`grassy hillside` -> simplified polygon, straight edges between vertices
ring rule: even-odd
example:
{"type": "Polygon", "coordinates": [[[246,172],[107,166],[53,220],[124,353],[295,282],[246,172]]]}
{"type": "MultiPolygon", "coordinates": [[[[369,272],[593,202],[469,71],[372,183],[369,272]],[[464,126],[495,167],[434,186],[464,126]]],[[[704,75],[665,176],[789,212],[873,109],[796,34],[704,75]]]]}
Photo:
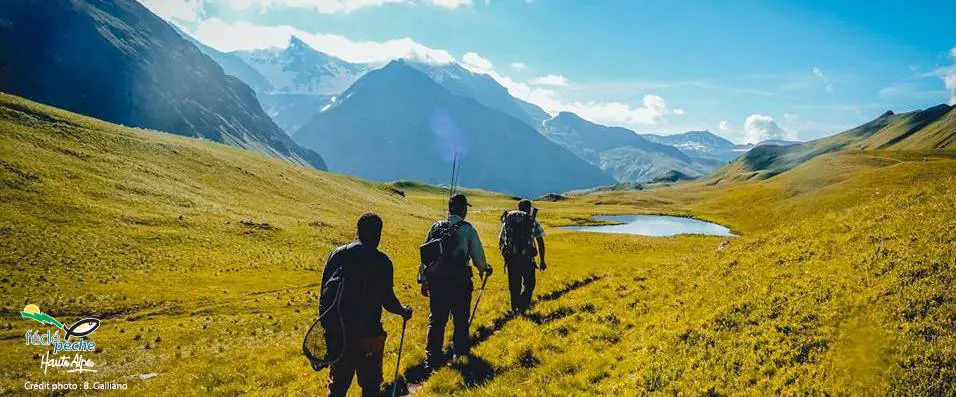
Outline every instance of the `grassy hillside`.
{"type": "Polygon", "coordinates": [[[863,151],[876,150],[956,150],[956,110],[951,106],[942,104],[931,108],[900,114],[886,113],[874,120],[857,127],[832,136],[797,145],[782,146],[772,145],[760,146],[749,151],[711,177],[715,184],[726,181],[768,178],[786,171],[820,155],[847,150],[863,151]]]}
{"type": "MultiPolygon", "coordinates": [[[[298,167],[262,155],[204,141],[116,126],[0,95],[0,246],[2,325],[0,333],[0,390],[9,395],[22,391],[23,380],[39,378],[37,350],[22,343],[23,331],[35,325],[17,314],[29,302],[64,322],[91,314],[104,319],[93,338],[102,349],[93,355],[99,373],[66,375],[53,370],[43,379],[109,380],[128,383],[132,395],[314,395],[322,392],[327,373],[313,374],[299,354],[300,337],[313,318],[322,262],[333,246],[350,240],[355,216],[371,208],[385,216],[384,251],[394,258],[398,296],[418,310],[409,325],[402,373],[419,382],[416,394],[513,395],[653,394],[714,395],[820,394],[839,395],[951,395],[956,393],[956,287],[956,156],[951,152],[841,152],[818,157],[776,177],[760,181],[715,185],[696,182],[640,191],[615,191],[538,204],[548,233],[549,270],[540,274],[535,306],[527,316],[508,317],[505,278],[493,248],[499,212],[515,204],[508,196],[476,193],[472,218],[498,271],[485,294],[475,324],[475,357],[422,379],[421,370],[426,304],[415,292],[416,249],[428,224],[442,213],[444,191],[410,183],[385,186],[298,167]],[[660,238],[568,232],[554,226],[584,222],[593,214],[642,213],[691,215],[724,223],[742,235],[718,251],[722,238],[695,236],[660,238]]],[[[386,377],[390,378],[400,321],[387,315],[386,377]]]]}

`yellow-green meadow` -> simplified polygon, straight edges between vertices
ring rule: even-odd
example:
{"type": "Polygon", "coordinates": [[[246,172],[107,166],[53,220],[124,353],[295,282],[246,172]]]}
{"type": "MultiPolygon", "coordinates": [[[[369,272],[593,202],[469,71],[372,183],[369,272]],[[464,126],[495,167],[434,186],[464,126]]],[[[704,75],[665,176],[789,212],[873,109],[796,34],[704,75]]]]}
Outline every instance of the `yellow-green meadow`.
{"type": "MultiPolygon", "coordinates": [[[[954,395],[956,388],[956,154],[951,151],[848,151],[823,155],[772,178],[716,183],[712,180],[666,185],[642,191],[597,193],[555,202],[536,201],[547,234],[549,269],[539,274],[535,303],[525,316],[510,316],[506,280],[496,246],[500,212],[516,205],[509,195],[467,190],[474,205],[470,216],[497,271],[489,282],[472,328],[477,341],[472,359],[437,371],[412,390],[419,395],[954,395]],[[731,238],[700,236],[651,237],[572,232],[557,227],[588,222],[593,214],[644,214],[686,215],[727,225],[739,236],[731,238]]],[[[444,215],[446,190],[414,183],[381,184],[310,169],[221,144],[110,124],[3,94],[0,98],[0,298],[3,320],[0,326],[0,390],[9,395],[25,393],[24,382],[79,381],[125,383],[131,395],[317,395],[325,391],[327,372],[314,373],[300,352],[301,337],[316,316],[322,266],[331,249],[352,239],[357,216],[375,210],[385,221],[382,250],[393,259],[398,298],[416,308],[407,330],[401,371],[411,373],[422,362],[428,301],[417,293],[418,247],[431,223],[444,215]],[[25,330],[49,327],[20,316],[28,304],[66,324],[87,316],[102,319],[95,333],[94,373],[74,374],[40,367],[42,350],[24,343],[25,330]]],[[[402,319],[386,314],[385,382],[390,382],[402,319]]]]}

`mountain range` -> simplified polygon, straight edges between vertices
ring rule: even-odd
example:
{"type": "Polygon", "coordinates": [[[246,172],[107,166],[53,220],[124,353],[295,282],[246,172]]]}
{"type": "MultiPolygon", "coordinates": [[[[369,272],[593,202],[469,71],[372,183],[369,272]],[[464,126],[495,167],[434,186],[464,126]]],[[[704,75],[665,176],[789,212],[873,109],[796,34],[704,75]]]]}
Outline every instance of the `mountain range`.
{"type": "MultiPolygon", "coordinates": [[[[742,148],[705,130],[670,136],[648,134],[641,136],[627,129],[607,127],[588,122],[570,113],[554,118],[538,106],[516,98],[490,75],[473,71],[455,62],[438,64],[405,59],[404,64],[417,70],[454,95],[470,98],[487,108],[520,121],[597,167],[608,172],[619,182],[646,182],[670,175],[672,171],[694,178],[711,173],[750,147],[742,148]],[[573,124],[584,129],[574,134],[593,135],[593,139],[577,142],[567,134],[571,115],[582,122],[573,124]],[[608,142],[599,142],[608,135],[616,135],[608,142]],[[612,131],[612,134],[590,131],[612,131]]],[[[220,52],[192,39],[199,48],[221,64],[224,70],[242,79],[255,89],[264,109],[288,134],[299,130],[312,116],[342,98],[337,91],[368,71],[375,70],[376,66],[351,64],[312,48],[293,35],[287,47],[249,51],[220,52]]]]}
{"type": "Polygon", "coordinates": [[[447,183],[450,158],[459,152],[464,160],[461,184],[527,196],[622,183],[678,180],[706,176],[750,147],[742,147],[704,130],[669,136],[639,134],[624,128],[602,126],[565,111],[553,117],[537,106],[514,97],[490,75],[474,71],[455,62],[439,64],[405,60],[391,62],[384,66],[351,63],[316,50],[294,35],[284,48],[223,52],[200,43],[131,0],[60,2],[25,0],[26,6],[0,9],[0,32],[10,39],[0,42],[0,90],[112,122],[232,144],[319,168],[340,172],[376,180],[416,179],[431,183],[447,183]]]}
{"type": "Polygon", "coordinates": [[[539,128],[542,121],[552,117],[539,107],[514,97],[490,75],[473,72],[454,62],[446,64],[432,64],[420,62],[409,62],[408,64],[426,74],[434,81],[452,93],[471,98],[489,108],[513,117],[535,128],[539,128]]]}
{"type": "Polygon", "coordinates": [[[206,45],[182,31],[177,29],[182,36],[194,44],[205,54],[217,62],[227,74],[237,77],[253,88],[263,109],[286,133],[290,134],[299,128],[324,106],[370,69],[368,65],[350,63],[316,50],[294,35],[285,48],[273,48],[245,51],[222,52],[206,45]]]}
{"type": "Polygon", "coordinates": [[[0,90],[54,106],[119,124],[148,128],[240,146],[322,169],[326,167],[321,156],[297,145],[263,112],[252,89],[238,79],[224,73],[220,66],[184,39],[164,21],[133,0],[101,0],[67,1],[24,0],[0,9],[0,90]]]}
{"type": "Polygon", "coordinates": [[[232,53],[258,72],[268,83],[264,91],[276,93],[292,93],[316,95],[335,95],[345,90],[368,70],[368,66],[350,63],[316,50],[311,47],[296,36],[292,36],[286,48],[272,48],[247,51],[237,51],[232,53]]]}
{"type": "Polygon", "coordinates": [[[615,182],[610,176],[540,134],[522,120],[495,110],[467,96],[457,95],[435,81],[410,62],[400,60],[368,73],[357,81],[332,104],[318,113],[292,136],[299,144],[326,153],[330,170],[375,180],[415,179],[435,184],[448,182],[451,158],[458,152],[463,159],[460,184],[525,196],[539,196],[546,193],[610,184],[615,182]]]}
{"type": "Polygon", "coordinates": [[[706,175],[720,167],[723,162],[704,159],[696,159],[674,146],[655,142],[628,129],[621,127],[608,127],[588,121],[571,112],[561,112],[557,116],[543,122],[541,133],[574,153],[583,159],[609,173],[619,182],[646,182],[665,176],[674,170],[691,177],[706,175]]]}
{"type": "Polygon", "coordinates": [[[671,135],[645,134],[641,134],[642,137],[650,141],[675,147],[689,156],[700,158],[717,160],[721,162],[726,162],[732,160],[740,155],[736,144],[709,131],[689,131],[684,133],[671,135]]]}
{"type": "Polygon", "coordinates": [[[956,111],[953,106],[941,104],[927,109],[898,114],[888,111],[875,119],[852,129],[834,135],[809,142],[789,145],[761,145],[750,150],[711,177],[715,183],[732,180],[769,178],[794,168],[818,156],[829,153],[844,151],[905,150],[949,150],[956,149],[956,111]]]}

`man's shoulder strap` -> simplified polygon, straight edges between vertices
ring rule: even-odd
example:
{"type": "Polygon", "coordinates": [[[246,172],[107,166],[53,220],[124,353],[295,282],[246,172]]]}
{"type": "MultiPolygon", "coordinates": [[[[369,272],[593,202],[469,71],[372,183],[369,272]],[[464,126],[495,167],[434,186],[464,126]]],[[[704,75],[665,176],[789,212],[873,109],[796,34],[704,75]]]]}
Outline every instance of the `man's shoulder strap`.
{"type": "Polygon", "coordinates": [[[465,224],[469,225],[471,224],[464,220],[460,220],[454,223],[447,219],[438,220],[434,225],[433,223],[432,230],[439,228],[448,228],[452,230],[457,230],[465,224]]]}
{"type": "Polygon", "coordinates": [[[515,219],[519,218],[524,219],[533,219],[529,213],[524,211],[516,210],[511,210],[504,213],[501,218],[502,222],[504,222],[510,219],[515,219]]]}

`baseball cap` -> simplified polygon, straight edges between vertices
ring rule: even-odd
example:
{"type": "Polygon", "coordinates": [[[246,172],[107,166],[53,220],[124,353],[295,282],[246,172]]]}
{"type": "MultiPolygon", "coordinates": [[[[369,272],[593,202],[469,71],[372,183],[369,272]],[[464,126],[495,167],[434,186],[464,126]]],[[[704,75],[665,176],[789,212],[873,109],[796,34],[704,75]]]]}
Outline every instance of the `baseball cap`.
{"type": "Polygon", "coordinates": [[[458,193],[450,197],[448,203],[449,208],[456,208],[463,205],[470,207],[472,206],[467,202],[467,198],[464,194],[458,193]]]}

